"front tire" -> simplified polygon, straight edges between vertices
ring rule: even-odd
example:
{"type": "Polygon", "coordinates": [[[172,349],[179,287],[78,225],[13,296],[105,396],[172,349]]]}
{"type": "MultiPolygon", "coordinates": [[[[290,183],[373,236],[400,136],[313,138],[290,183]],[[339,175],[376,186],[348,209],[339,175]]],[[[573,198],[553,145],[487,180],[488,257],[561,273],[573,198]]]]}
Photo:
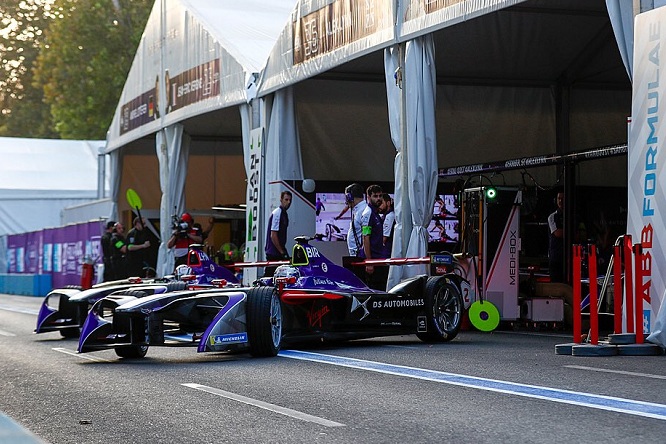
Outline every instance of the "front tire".
{"type": "Polygon", "coordinates": [[[417,333],[417,337],[425,342],[446,342],[450,341],[456,337],[460,329],[462,321],[464,306],[462,295],[457,285],[450,279],[444,276],[442,277],[429,277],[426,284],[425,293],[427,313],[427,332],[423,332],[417,333]]]}
{"type": "Polygon", "coordinates": [[[271,357],[276,356],[280,349],[282,336],[282,309],[278,292],[272,287],[259,287],[250,289],[247,293],[247,308],[246,313],[248,336],[250,348],[250,355],[257,357],[271,357]]]}
{"type": "Polygon", "coordinates": [[[131,359],[137,359],[145,357],[149,346],[143,345],[125,345],[123,346],[117,346],[114,348],[115,352],[120,358],[131,359]]]}

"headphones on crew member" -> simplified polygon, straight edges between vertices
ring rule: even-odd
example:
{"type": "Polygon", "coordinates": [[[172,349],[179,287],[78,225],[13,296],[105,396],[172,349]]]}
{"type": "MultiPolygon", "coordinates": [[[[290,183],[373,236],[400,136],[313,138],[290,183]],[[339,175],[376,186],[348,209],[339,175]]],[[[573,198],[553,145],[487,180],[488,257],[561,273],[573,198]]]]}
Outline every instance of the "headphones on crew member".
{"type": "Polygon", "coordinates": [[[346,187],[345,192],[345,199],[347,203],[352,204],[355,198],[363,198],[363,189],[360,184],[354,183],[346,187]]]}

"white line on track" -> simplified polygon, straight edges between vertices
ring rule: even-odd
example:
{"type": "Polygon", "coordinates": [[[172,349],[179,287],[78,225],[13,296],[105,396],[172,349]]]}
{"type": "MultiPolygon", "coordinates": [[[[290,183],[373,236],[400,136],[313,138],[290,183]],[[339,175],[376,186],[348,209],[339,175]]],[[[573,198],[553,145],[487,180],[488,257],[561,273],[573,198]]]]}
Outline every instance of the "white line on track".
{"type": "Polygon", "coordinates": [[[112,361],[106,359],[100,358],[90,355],[86,355],[80,354],[75,351],[70,350],[63,348],[52,348],[52,350],[73,356],[83,359],[99,362],[110,362],[112,361]]]}
{"type": "Polygon", "coordinates": [[[335,427],[346,426],[343,424],[287,408],[265,402],[222,390],[194,383],[182,383],[183,386],[206,392],[227,398],[233,400],[264,409],[303,421],[311,422],[328,427],[335,427]]]}
{"type": "Polygon", "coordinates": [[[289,358],[314,362],[417,379],[518,396],[574,405],[662,420],[666,420],[666,405],[635,400],[553,388],[471,376],[405,366],[338,356],[292,350],[282,350],[278,356],[289,358]]]}
{"type": "Polygon", "coordinates": [[[13,333],[1,330],[0,331],[0,336],[5,336],[12,337],[17,336],[13,333]]]}
{"type": "Polygon", "coordinates": [[[26,308],[20,308],[9,306],[0,305],[0,310],[4,310],[14,312],[33,315],[38,315],[38,310],[26,308]]]}
{"type": "Polygon", "coordinates": [[[570,365],[566,365],[563,367],[575,369],[592,371],[610,373],[641,377],[666,380],[666,376],[662,375],[658,375],[645,373],[625,371],[608,369],[597,368],[584,366],[570,365]]]}

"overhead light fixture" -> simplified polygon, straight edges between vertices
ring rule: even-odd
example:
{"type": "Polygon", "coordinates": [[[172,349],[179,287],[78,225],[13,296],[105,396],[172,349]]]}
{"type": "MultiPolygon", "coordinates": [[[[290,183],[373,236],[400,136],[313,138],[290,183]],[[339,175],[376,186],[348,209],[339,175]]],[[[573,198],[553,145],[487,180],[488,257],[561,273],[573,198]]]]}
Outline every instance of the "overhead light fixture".
{"type": "Polygon", "coordinates": [[[232,205],[218,205],[211,207],[212,210],[221,211],[228,211],[245,212],[246,210],[246,204],[234,204],[232,205]]]}

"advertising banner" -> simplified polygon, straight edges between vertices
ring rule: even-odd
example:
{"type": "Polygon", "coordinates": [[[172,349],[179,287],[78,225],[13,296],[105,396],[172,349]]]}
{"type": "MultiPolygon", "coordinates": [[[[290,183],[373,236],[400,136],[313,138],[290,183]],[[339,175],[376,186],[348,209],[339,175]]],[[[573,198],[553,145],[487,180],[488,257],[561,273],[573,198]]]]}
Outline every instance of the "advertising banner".
{"type": "Polygon", "coordinates": [[[665,288],[666,250],[666,180],[664,168],[666,161],[661,145],[666,138],[666,130],[662,122],[666,117],[666,108],[659,99],[664,96],[666,82],[662,83],[660,76],[664,71],[661,65],[666,65],[666,58],[660,57],[660,47],[666,46],[666,8],[659,8],[636,16],[635,24],[634,69],[632,108],[632,120],[629,136],[628,159],[628,211],[627,230],[634,244],[641,243],[644,255],[644,259],[640,265],[642,272],[642,281],[638,286],[643,305],[644,316],[643,327],[644,332],[651,332],[653,323],[663,301],[665,288]]]}
{"type": "Polygon", "coordinates": [[[100,238],[105,226],[101,221],[95,221],[56,228],[52,228],[39,231],[8,236],[7,255],[7,273],[14,274],[52,274],[52,287],[60,287],[80,284],[82,264],[86,261],[93,263],[102,263],[100,238]]]}
{"type": "MultiPolygon", "coordinates": [[[[264,247],[259,243],[262,238],[260,222],[262,185],[262,178],[263,141],[264,133],[263,128],[252,129],[250,136],[250,148],[245,163],[247,175],[246,220],[246,237],[244,257],[244,262],[254,262],[258,260],[259,256],[259,249],[264,247]]],[[[257,268],[246,268],[243,272],[243,282],[247,284],[252,282],[257,279],[257,268]]]]}

